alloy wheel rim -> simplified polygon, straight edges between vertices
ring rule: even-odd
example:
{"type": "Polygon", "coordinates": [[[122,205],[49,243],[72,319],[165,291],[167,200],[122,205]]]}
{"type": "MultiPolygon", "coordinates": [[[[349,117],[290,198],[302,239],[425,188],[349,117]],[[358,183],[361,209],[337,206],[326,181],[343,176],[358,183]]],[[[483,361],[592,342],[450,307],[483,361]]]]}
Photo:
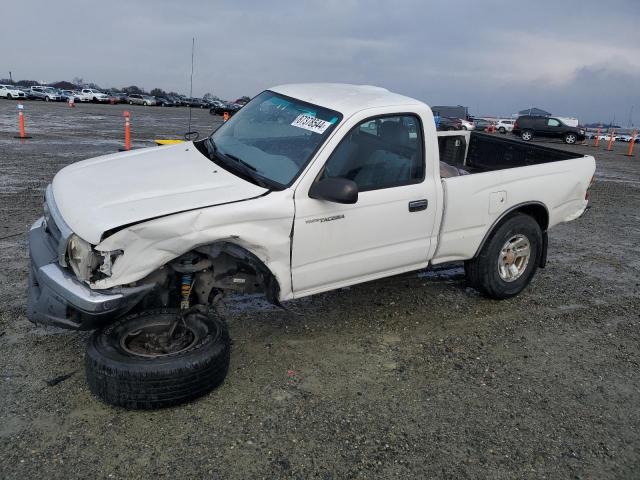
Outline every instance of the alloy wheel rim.
{"type": "Polygon", "coordinates": [[[527,237],[521,234],[518,234],[511,237],[503,246],[499,254],[498,265],[498,271],[500,278],[506,282],[513,282],[522,276],[528,265],[531,254],[531,246],[527,237]]]}

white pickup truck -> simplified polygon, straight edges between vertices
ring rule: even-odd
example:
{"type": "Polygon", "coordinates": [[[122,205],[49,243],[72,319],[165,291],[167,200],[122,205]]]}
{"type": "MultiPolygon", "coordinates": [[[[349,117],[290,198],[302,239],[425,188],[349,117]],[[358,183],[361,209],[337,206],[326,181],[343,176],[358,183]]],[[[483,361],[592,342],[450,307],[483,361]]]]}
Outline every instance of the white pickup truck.
{"type": "Polygon", "coordinates": [[[226,373],[230,349],[226,327],[213,308],[228,293],[263,293],[273,304],[446,262],[464,261],[469,284],[491,298],[500,299],[519,294],[546,260],[547,231],[557,224],[579,218],[588,207],[588,192],[595,170],[595,158],[475,132],[437,132],[430,107],[421,102],[377,87],[334,84],[302,84],[276,87],[261,93],[211,135],[199,141],[113,154],[72,164],[59,171],[46,191],[44,216],[35,222],[28,236],[32,263],[28,299],[28,313],[33,322],[78,329],[100,328],[92,335],[86,354],[86,371],[91,390],[106,401],[132,408],[152,408],[188,401],[221,383],[226,373]]]}

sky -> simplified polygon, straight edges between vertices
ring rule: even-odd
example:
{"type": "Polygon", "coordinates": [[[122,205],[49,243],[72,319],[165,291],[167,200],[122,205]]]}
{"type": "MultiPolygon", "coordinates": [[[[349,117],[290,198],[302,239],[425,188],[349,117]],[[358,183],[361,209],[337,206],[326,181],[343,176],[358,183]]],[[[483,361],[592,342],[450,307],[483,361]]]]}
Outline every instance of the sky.
{"type": "Polygon", "coordinates": [[[0,77],[39,80],[50,82],[78,77],[106,88],[137,85],[148,90],[156,87],[188,94],[191,63],[191,42],[195,38],[193,94],[198,97],[208,92],[230,100],[285,83],[314,82],[338,82],[377,85],[421,100],[430,105],[465,105],[475,115],[508,115],[533,105],[559,115],[578,117],[581,122],[614,121],[627,126],[631,111],[633,124],[640,125],[640,9],[637,0],[521,1],[337,0],[308,1],[114,0],[109,2],[59,1],[54,9],[48,0],[13,2],[21,14],[3,18],[0,39],[4,47],[0,56],[0,77]]]}

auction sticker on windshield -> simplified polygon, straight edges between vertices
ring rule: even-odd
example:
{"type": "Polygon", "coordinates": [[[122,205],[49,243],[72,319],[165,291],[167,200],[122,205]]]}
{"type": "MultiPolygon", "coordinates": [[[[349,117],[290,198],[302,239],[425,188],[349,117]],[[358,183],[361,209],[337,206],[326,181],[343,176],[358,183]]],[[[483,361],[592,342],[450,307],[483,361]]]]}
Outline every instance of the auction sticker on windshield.
{"type": "Polygon", "coordinates": [[[307,114],[301,114],[290,124],[293,126],[311,131],[315,133],[321,134],[325,132],[332,124],[331,122],[319,119],[314,117],[307,114]]]}

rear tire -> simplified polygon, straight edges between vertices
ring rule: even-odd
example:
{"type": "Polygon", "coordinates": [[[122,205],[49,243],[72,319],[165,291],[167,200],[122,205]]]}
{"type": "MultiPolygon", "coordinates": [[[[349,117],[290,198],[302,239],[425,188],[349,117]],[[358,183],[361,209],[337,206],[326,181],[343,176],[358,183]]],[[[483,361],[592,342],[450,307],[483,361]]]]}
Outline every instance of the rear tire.
{"type": "Polygon", "coordinates": [[[505,127],[501,127],[498,129],[499,133],[504,134],[506,134],[506,130],[505,127]]]}
{"type": "Polygon", "coordinates": [[[476,289],[486,296],[495,299],[505,299],[517,295],[529,284],[536,272],[541,259],[543,242],[542,230],[539,225],[531,216],[520,213],[516,213],[505,220],[491,234],[477,257],[465,262],[465,269],[467,280],[470,286],[476,289]],[[525,260],[524,255],[528,248],[529,253],[525,260]],[[515,247],[508,248],[511,244],[515,247]]]}
{"type": "Polygon", "coordinates": [[[226,324],[221,319],[195,312],[185,315],[185,324],[179,324],[181,342],[171,353],[161,350],[165,344],[147,332],[165,332],[179,314],[179,310],[162,309],[144,312],[126,317],[101,330],[94,332],[89,341],[85,357],[85,365],[88,384],[92,392],[107,403],[133,409],[155,409],[180,404],[202,396],[222,383],[227,373],[230,359],[230,342],[226,324]]]}
{"type": "Polygon", "coordinates": [[[533,131],[529,130],[524,130],[521,132],[521,136],[522,140],[527,141],[531,141],[533,138],[533,131]]]}

